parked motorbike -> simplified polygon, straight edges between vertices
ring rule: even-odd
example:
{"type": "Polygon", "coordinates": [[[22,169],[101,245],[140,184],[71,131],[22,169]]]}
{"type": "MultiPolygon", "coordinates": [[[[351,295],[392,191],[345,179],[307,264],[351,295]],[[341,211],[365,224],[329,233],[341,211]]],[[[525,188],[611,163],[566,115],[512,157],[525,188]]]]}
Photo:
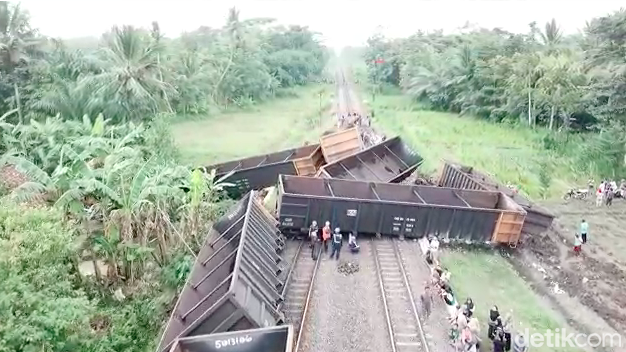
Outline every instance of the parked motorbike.
{"type": "Polygon", "coordinates": [[[586,199],[589,193],[589,191],[588,190],[578,189],[570,189],[564,194],[563,198],[564,200],[575,199],[582,200],[586,199]]]}

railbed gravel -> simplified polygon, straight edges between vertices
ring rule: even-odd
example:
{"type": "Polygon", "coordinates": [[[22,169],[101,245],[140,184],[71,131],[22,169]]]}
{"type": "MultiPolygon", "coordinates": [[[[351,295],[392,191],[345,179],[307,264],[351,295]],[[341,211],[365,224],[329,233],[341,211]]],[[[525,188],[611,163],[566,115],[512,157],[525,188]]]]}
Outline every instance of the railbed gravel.
{"type": "Polygon", "coordinates": [[[361,253],[351,254],[345,246],[342,248],[340,260],[330,259],[329,254],[323,253],[310,303],[306,325],[300,350],[294,352],[328,352],[332,351],[351,352],[374,351],[387,351],[391,350],[385,321],[381,295],[378,284],[376,270],[372,254],[372,248],[370,243],[366,241],[360,241],[361,253]],[[359,271],[346,275],[338,271],[337,267],[341,261],[350,261],[359,265],[359,271]]]}
{"type": "MultiPolygon", "coordinates": [[[[451,348],[448,336],[450,325],[447,320],[447,312],[443,300],[439,297],[433,297],[433,303],[431,306],[431,314],[427,319],[424,315],[420,297],[424,290],[424,284],[430,277],[430,270],[421,251],[418,241],[409,239],[402,241],[398,241],[398,246],[404,265],[406,274],[412,290],[422,325],[428,344],[430,352],[449,352],[451,348]]],[[[461,297],[458,297],[459,300],[465,300],[461,297]]]]}

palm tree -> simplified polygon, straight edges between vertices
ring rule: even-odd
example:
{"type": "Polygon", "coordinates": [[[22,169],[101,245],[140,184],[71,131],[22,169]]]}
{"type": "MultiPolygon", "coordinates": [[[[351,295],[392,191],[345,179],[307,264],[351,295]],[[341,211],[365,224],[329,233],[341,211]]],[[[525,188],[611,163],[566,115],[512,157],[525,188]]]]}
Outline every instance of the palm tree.
{"type": "MultiPolygon", "coordinates": [[[[0,1],[0,63],[2,71],[7,74],[13,73],[20,63],[28,61],[29,55],[41,42],[35,35],[34,31],[30,29],[28,12],[22,11],[20,5],[12,5],[7,1],[0,1]]],[[[18,85],[18,81],[14,79],[13,84],[16,106],[18,112],[19,122],[23,124],[23,114],[18,85]]]]}
{"type": "Polygon", "coordinates": [[[131,26],[113,27],[112,31],[105,37],[107,45],[101,52],[102,73],[84,78],[81,82],[84,88],[95,92],[96,97],[106,100],[116,101],[118,104],[106,104],[105,115],[111,117],[115,116],[125,120],[129,118],[136,119],[151,113],[155,113],[167,105],[163,93],[174,89],[159,78],[159,60],[157,43],[146,33],[131,26]]]}

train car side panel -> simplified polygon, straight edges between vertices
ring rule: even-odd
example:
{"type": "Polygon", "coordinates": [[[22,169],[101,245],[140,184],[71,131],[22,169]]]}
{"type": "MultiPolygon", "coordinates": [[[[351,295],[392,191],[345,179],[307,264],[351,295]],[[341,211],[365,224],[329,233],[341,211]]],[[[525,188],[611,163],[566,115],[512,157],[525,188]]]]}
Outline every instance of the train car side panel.
{"type": "Polygon", "coordinates": [[[224,181],[225,182],[234,184],[234,187],[226,187],[225,189],[229,196],[235,199],[239,199],[244,195],[251,190],[258,190],[275,185],[277,179],[280,174],[291,175],[297,175],[297,171],[293,161],[289,161],[284,163],[269,165],[247,170],[240,171],[235,173],[224,181]]]}

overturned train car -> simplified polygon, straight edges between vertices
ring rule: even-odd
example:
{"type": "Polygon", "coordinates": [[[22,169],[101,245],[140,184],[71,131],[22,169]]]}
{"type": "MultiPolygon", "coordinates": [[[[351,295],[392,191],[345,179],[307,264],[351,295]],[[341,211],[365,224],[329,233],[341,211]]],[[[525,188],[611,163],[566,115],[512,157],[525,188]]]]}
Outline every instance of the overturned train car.
{"type": "Polygon", "coordinates": [[[518,241],[526,213],[521,207],[501,192],[474,191],[435,187],[304,177],[282,175],[279,180],[278,193],[278,209],[280,228],[286,233],[298,233],[305,232],[308,225],[315,219],[319,224],[329,220],[333,227],[338,227],[344,232],[350,232],[391,236],[403,236],[409,238],[419,238],[429,235],[436,235],[441,239],[453,241],[501,243],[512,244],[518,241]]]}
{"type": "Polygon", "coordinates": [[[413,173],[424,159],[413,150],[399,137],[395,137],[373,146],[369,148],[328,164],[320,168],[318,175],[326,178],[330,178],[376,182],[390,182],[394,183],[402,181],[413,173]]]}
{"type": "Polygon", "coordinates": [[[208,166],[204,167],[205,171],[216,170],[216,180],[225,176],[224,182],[234,184],[234,186],[226,188],[227,193],[233,198],[237,199],[241,197],[251,190],[257,190],[269,187],[275,185],[277,179],[279,174],[313,176],[325,162],[321,146],[318,144],[297,148],[289,149],[265,155],[260,155],[208,166]]]}
{"type": "Polygon", "coordinates": [[[215,352],[225,350],[236,352],[293,352],[293,329],[291,325],[283,325],[272,327],[255,329],[232,332],[196,336],[177,339],[169,352],[215,352]]]}
{"type": "Polygon", "coordinates": [[[177,338],[258,328],[277,325],[283,322],[283,315],[277,309],[282,300],[281,296],[285,281],[287,263],[282,262],[279,253],[284,245],[282,238],[276,227],[276,221],[256,198],[255,192],[250,192],[215,224],[198,256],[161,338],[157,352],[169,351],[177,338]]]}
{"type": "Polygon", "coordinates": [[[497,182],[492,178],[476,170],[472,167],[464,166],[447,161],[445,162],[437,185],[444,187],[469,190],[478,190],[502,192],[512,199],[523,208],[527,213],[522,230],[523,233],[527,233],[533,235],[537,235],[542,233],[549,229],[554,219],[555,215],[545,208],[533,203],[527,198],[520,194],[497,182]]]}

